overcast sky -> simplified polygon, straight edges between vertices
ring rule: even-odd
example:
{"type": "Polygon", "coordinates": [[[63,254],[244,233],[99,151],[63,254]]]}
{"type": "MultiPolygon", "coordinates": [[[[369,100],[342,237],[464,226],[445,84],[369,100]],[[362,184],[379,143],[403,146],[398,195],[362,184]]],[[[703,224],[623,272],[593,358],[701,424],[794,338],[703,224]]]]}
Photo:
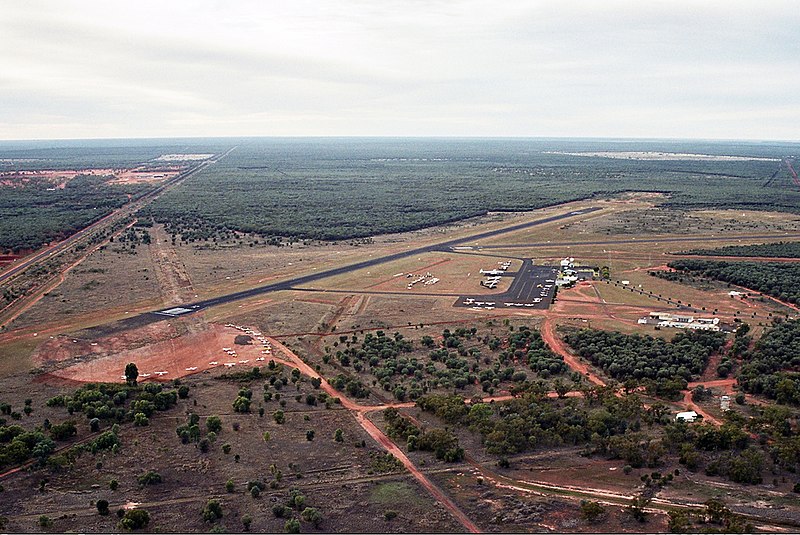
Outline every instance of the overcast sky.
{"type": "Polygon", "coordinates": [[[0,139],[207,136],[487,136],[650,137],[800,140],[800,7],[795,0],[725,1],[436,1],[338,0],[234,1],[70,1],[0,0],[0,139]]]}

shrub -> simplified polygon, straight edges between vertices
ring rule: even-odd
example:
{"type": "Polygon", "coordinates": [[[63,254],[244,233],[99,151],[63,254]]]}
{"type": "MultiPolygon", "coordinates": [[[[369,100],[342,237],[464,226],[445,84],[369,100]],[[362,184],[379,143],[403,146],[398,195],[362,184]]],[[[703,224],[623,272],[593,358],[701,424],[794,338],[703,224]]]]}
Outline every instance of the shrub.
{"type": "Polygon", "coordinates": [[[109,514],[109,503],[106,499],[101,499],[96,502],[96,506],[99,514],[103,516],[105,516],[109,514]]]}
{"type": "Polygon", "coordinates": [[[308,507],[302,511],[301,516],[303,521],[311,523],[317,528],[322,521],[322,516],[320,512],[315,508],[308,507]]]}
{"type": "Polygon", "coordinates": [[[209,432],[220,433],[222,429],[222,422],[219,416],[214,415],[207,417],[206,423],[206,427],[209,432]]]}
{"type": "Polygon", "coordinates": [[[580,507],[580,513],[582,518],[592,523],[596,521],[605,514],[605,510],[597,501],[590,501],[582,500],[580,507]]]}
{"type": "Polygon", "coordinates": [[[215,499],[211,499],[210,498],[201,512],[202,517],[205,522],[214,522],[223,517],[223,513],[221,505],[219,501],[215,499]]]}
{"type": "Polygon", "coordinates": [[[134,530],[143,528],[149,524],[150,520],[150,515],[146,510],[140,509],[133,509],[125,512],[118,524],[119,527],[126,530],[134,530]]]}
{"type": "Polygon", "coordinates": [[[153,471],[148,471],[148,472],[138,477],[137,480],[140,485],[149,485],[158,484],[162,483],[162,477],[157,472],[153,471]]]}
{"type": "Polygon", "coordinates": [[[300,523],[297,519],[291,518],[286,521],[284,525],[284,529],[286,533],[293,534],[300,533],[300,523]]]}

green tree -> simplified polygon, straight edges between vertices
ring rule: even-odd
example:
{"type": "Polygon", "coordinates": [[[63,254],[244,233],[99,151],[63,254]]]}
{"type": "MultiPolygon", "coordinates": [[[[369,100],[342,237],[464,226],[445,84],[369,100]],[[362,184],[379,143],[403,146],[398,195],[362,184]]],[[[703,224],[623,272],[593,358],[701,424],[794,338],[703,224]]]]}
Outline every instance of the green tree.
{"type": "Polygon", "coordinates": [[[209,432],[220,433],[222,429],[222,422],[219,416],[214,415],[207,417],[206,423],[206,427],[209,432]]]}
{"type": "Polygon", "coordinates": [[[150,521],[150,515],[146,510],[140,509],[132,509],[125,512],[118,524],[121,529],[130,530],[142,529],[148,525],[150,521]]]}
{"type": "Polygon", "coordinates": [[[591,523],[595,522],[605,514],[605,510],[597,501],[590,501],[582,500],[580,506],[580,511],[581,517],[591,523]]]}
{"type": "Polygon", "coordinates": [[[212,523],[223,517],[223,513],[221,505],[219,501],[215,499],[210,499],[206,504],[202,510],[201,515],[204,521],[207,522],[212,523]]]}
{"type": "Polygon", "coordinates": [[[136,364],[131,362],[132,363],[127,364],[124,373],[128,386],[136,386],[139,373],[136,364]]]}
{"type": "Polygon", "coordinates": [[[96,502],[96,507],[98,512],[101,516],[105,516],[109,514],[109,503],[106,499],[101,499],[96,502]]]}
{"type": "Polygon", "coordinates": [[[290,518],[285,522],[284,527],[285,532],[291,534],[295,534],[300,533],[300,528],[301,526],[299,520],[294,518],[290,518]]]}
{"type": "Polygon", "coordinates": [[[311,523],[317,528],[322,521],[322,514],[315,508],[307,507],[301,512],[301,517],[303,521],[311,523]]]}

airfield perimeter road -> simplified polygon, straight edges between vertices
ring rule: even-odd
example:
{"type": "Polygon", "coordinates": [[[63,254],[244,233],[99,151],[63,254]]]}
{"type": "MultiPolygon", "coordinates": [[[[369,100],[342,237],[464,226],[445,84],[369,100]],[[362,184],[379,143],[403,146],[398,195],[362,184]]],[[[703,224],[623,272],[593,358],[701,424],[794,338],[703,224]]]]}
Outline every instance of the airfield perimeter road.
{"type": "Polygon", "coordinates": [[[50,259],[62,253],[77,243],[93,231],[112,220],[131,215],[156,198],[165,191],[223,158],[237,147],[233,147],[224,153],[193,166],[139,197],[117,209],[58,243],[23,259],[18,263],[13,264],[0,274],[0,284],[39,263],[50,259]]]}
{"type": "Polygon", "coordinates": [[[264,286],[254,288],[184,305],[175,306],[146,314],[152,317],[152,321],[157,321],[166,317],[176,317],[183,314],[172,314],[166,311],[178,308],[186,309],[186,314],[207,308],[276,291],[292,289],[294,287],[338,275],[416,255],[436,251],[448,250],[452,247],[466,243],[549,223],[576,216],[588,214],[601,209],[597,207],[592,207],[508,227],[476,234],[468,237],[455,239],[440,243],[417,248],[372,259],[345,266],[303,276],[264,286]]]}

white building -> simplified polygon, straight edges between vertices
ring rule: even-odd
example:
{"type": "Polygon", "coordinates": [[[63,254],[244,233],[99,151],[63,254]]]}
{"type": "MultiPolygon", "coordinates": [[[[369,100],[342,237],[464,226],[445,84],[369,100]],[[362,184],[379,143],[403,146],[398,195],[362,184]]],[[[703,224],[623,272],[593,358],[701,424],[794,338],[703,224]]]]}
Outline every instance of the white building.
{"type": "Polygon", "coordinates": [[[698,414],[694,411],[688,411],[684,412],[679,412],[676,416],[676,421],[683,421],[688,423],[692,423],[698,418],[698,414]]]}
{"type": "Polygon", "coordinates": [[[706,318],[673,314],[665,312],[651,312],[648,318],[642,318],[637,322],[641,324],[654,323],[660,327],[668,327],[686,329],[720,331],[719,318],[706,318]]]}

